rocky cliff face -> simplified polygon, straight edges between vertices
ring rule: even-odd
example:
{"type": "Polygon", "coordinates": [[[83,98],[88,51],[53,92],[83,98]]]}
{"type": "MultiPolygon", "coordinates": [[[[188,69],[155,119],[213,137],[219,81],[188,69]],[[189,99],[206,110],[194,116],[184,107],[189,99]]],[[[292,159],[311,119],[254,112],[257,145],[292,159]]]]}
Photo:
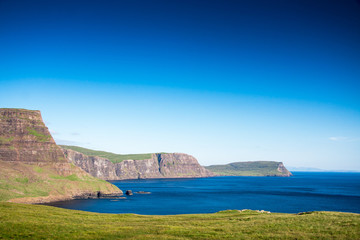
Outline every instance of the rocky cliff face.
{"type": "Polygon", "coordinates": [[[91,176],[80,168],[68,162],[63,152],[56,144],[44,123],[41,116],[40,111],[36,111],[21,109],[6,109],[4,108],[0,110],[0,201],[15,198],[19,198],[15,201],[34,202],[43,202],[57,200],[70,199],[75,196],[87,194],[91,195],[100,192],[104,194],[121,193],[119,189],[113,185],[95,178],[91,176]],[[33,198],[29,200],[29,197],[37,197],[37,200],[33,198]]]}
{"type": "Polygon", "coordinates": [[[98,178],[103,179],[107,179],[112,180],[117,179],[116,172],[116,168],[115,170],[114,164],[107,159],[101,157],[93,156],[88,156],[78,152],[68,149],[62,149],[67,159],[74,164],[87,172],[91,175],[98,178]]]}
{"type": "Polygon", "coordinates": [[[282,162],[280,162],[278,166],[277,171],[278,171],[280,172],[282,176],[287,177],[293,176],[292,175],[292,173],[286,169],[286,168],[282,162]]]}
{"type": "Polygon", "coordinates": [[[170,177],[174,177],[178,176],[185,177],[206,177],[213,176],[212,172],[199,165],[198,161],[192,156],[186,154],[176,153],[170,154],[154,154],[153,157],[158,160],[160,173],[165,177],[169,178],[170,177]]]}
{"type": "Polygon", "coordinates": [[[94,156],[88,156],[78,152],[68,149],[63,149],[65,155],[69,160],[89,173],[93,176],[107,180],[139,179],[154,178],[185,178],[208,177],[213,176],[212,172],[199,165],[199,164],[195,158],[189,155],[180,153],[166,153],[152,154],[151,159],[139,160],[125,160],[119,163],[113,163],[107,159],[94,156]]]}
{"type": "Polygon", "coordinates": [[[30,163],[66,163],[66,161],[61,150],[56,145],[41,117],[40,111],[34,111],[19,109],[0,109],[0,160],[5,161],[12,161],[30,163]]]}

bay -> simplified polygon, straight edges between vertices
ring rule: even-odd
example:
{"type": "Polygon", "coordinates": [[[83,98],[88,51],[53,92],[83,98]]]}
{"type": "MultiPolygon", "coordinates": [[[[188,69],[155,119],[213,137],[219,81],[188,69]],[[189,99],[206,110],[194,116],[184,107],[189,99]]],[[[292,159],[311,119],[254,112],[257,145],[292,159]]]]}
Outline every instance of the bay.
{"type": "Polygon", "coordinates": [[[309,211],[336,211],[360,213],[360,173],[316,172],[293,172],[294,176],[290,177],[220,177],[189,179],[155,179],[110,181],[124,191],[129,190],[135,192],[142,191],[151,192],[151,194],[135,194],[131,196],[126,196],[126,199],[83,199],[52,203],[47,205],[65,208],[103,213],[131,213],[153,215],[187,214],[198,213],[211,213],[228,209],[243,209],[264,210],[273,212],[294,213],[309,211]]]}

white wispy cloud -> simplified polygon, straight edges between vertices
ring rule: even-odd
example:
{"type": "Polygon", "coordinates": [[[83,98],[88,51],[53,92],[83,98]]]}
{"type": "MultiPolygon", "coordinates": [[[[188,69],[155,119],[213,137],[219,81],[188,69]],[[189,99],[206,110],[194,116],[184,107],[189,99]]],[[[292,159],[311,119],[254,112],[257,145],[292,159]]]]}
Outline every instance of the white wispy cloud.
{"type": "Polygon", "coordinates": [[[344,142],[350,142],[359,141],[360,139],[360,138],[352,138],[341,136],[337,136],[335,137],[329,137],[329,140],[333,141],[344,142]]]}

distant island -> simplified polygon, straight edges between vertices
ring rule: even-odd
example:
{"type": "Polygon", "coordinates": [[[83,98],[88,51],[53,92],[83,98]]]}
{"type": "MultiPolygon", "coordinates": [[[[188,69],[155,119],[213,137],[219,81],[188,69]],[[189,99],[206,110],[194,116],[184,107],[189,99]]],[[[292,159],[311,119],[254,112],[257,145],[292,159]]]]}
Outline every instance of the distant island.
{"type": "Polygon", "coordinates": [[[205,167],[207,169],[220,176],[276,176],[287,177],[292,176],[291,172],[286,169],[282,162],[268,161],[250,161],[246,162],[236,162],[224,165],[213,165],[205,167]]]}

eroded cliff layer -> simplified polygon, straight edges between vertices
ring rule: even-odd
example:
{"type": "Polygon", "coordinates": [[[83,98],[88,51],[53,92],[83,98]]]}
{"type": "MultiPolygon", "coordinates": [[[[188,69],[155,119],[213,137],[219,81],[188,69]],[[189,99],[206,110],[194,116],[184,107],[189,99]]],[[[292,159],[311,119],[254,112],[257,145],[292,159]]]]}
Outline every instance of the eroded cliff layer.
{"type": "Polygon", "coordinates": [[[63,163],[67,162],[63,155],[62,151],[57,147],[42,119],[40,111],[33,111],[22,109],[0,109],[0,160],[5,161],[12,161],[28,163],[63,163]]]}
{"type": "Polygon", "coordinates": [[[78,167],[68,161],[62,151],[56,144],[44,123],[41,116],[40,111],[36,111],[21,109],[10,109],[2,108],[0,111],[0,201],[11,200],[17,202],[44,202],[69,199],[80,196],[102,194],[121,194],[121,191],[115,186],[102,180],[93,177],[78,167]]]}
{"type": "Polygon", "coordinates": [[[118,163],[114,163],[105,158],[94,156],[88,156],[79,152],[69,149],[63,148],[64,153],[67,158],[77,166],[78,166],[93,176],[106,180],[140,179],[155,178],[185,178],[208,177],[213,176],[212,172],[202,167],[194,157],[186,154],[178,153],[162,153],[152,154],[150,159],[136,160],[124,160],[118,163]]]}

